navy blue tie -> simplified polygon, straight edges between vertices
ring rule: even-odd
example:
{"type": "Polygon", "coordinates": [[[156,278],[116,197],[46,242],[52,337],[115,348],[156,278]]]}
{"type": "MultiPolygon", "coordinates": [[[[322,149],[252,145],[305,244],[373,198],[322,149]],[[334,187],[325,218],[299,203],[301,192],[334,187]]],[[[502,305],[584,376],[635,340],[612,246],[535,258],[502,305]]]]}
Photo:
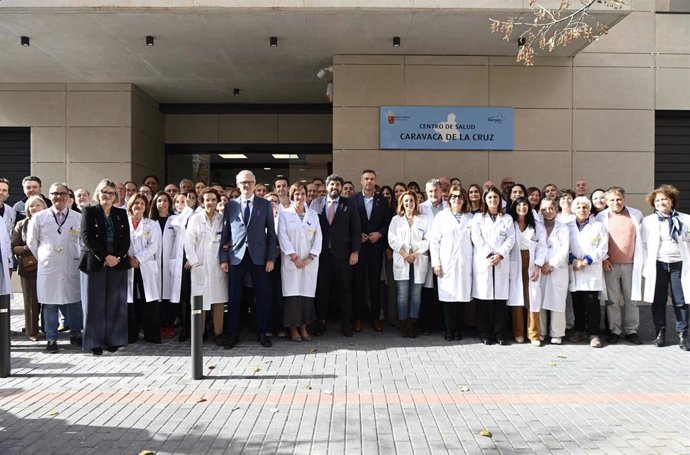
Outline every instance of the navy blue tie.
{"type": "Polygon", "coordinates": [[[248,223],[250,215],[250,208],[249,206],[250,202],[251,201],[247,200],[244,212],[244,219],[245,225],[248,225],[248,223]]]}

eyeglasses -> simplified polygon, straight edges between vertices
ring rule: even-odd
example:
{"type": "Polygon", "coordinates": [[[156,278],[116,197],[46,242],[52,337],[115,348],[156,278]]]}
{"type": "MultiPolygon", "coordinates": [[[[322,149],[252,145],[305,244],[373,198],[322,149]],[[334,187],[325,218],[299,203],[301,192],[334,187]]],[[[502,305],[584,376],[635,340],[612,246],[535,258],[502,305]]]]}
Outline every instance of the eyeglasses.
{"type": "Polygon", "coordinates": [[[463,199],[462,195],[458,194],[451,194],[449,197],[449,199],[463,199]]]}
{"type": "Polygon", "coordinates": [[[105,191],[101,190],[100,192],[102,196],[107,197],[114,197],[116,194],[116,192],[109,191],[105,191]]]}
{"type": "Polygon", "coordinates": [[[256,182],[254,181],[246,180],[248,181],[243,181],[237,183],[240,185],[244,185],[242,186],[247,185],[253,184],[256,182]]]}
{"type": "Polygon", "coordinates": [[[146,190],[142,190],[138,192],[140,193],[138,194],[145,195],[151,195],[152,193],[149,189],[148,191],[146,190]]]}
{"type": "Polygon", "coordinates": [[[70,194],[67,192],[53,192],[49,194],[51,195],[49,196],[56,197],[66,197],[70,194]]]}

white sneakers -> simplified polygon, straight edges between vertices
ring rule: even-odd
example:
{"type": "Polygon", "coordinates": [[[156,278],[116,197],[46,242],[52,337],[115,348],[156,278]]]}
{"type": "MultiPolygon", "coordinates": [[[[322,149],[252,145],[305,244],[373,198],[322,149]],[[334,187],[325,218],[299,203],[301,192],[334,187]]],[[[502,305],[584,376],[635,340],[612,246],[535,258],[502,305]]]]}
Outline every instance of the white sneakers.
{"type": "Polygon", "coordinates": [[[552,343],[550,344],[556,344],[560,345],[562,343],[562,339],[559,337],[552,337],[550,342],[552,343]]]}
{"type": "Polygon", "coordinates": [[[602,344],[600,340],[600,337],[595,335],[591,335],[589,338],[590,342],[590,347],[597,348],[601,348],[602,346],[602,344]]]}

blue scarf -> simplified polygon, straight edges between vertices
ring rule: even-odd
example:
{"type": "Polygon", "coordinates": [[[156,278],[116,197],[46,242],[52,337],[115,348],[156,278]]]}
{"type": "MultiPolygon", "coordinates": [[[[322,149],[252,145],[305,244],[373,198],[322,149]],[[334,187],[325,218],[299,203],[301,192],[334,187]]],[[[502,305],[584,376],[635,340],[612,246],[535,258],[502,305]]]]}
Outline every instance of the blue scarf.
{"type": "Polygon", "coordinates": [[[679,218],[679,213],[674,209],[670,215],[666,215],[656,210],[656,214],[660,222],[667,221],[669,226],[669,234],[672,239],[677,243],[679,242],[682,231],[683,225],[679,218]]]}

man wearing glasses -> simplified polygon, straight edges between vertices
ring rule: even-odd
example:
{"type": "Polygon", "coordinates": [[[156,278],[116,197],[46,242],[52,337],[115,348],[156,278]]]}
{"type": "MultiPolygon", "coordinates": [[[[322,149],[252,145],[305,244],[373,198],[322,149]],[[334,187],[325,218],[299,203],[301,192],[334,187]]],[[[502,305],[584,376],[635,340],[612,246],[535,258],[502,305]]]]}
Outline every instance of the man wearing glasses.
{"type": "Polygon", "coordinates": [[[49,194],[53,206],[34,215],[28,229],[27,244],[34,256],[38,259],[37,282],[37,292],[38,300],[43,307],[47,344],[46,351],[50,353],[57,353],[58,309],[64,314],[66,326],[70,327],[70,343],[80,346],[83,318],[80,300],[80,280],[78,266],[80,254],[80,236],[81,214],[69,208],[69,190],[65,183],[55,183],[50,187],[49,194]]]}
{"type": "Polygon", "coordinates": [[[269,273],[273,270],[277,243],[272,206],[270,201],[254,196],[256,178],[250,170],[243,170],[236,177],[237,185],[241,192],[241,196],[226,203],[223,218],[223,226],[220,244],[219,259],[223,270],[229,273],[229,301],[224,323],[225,349],[230,349],[238,343],[240,309],[245,275],[249,270],[255,295],[257,316],[258,341],[264,347],[271,347],[271,342],[265,333],[271,330],[271,316],[270,312],[272,292],[270,288],[269,273]]]}

